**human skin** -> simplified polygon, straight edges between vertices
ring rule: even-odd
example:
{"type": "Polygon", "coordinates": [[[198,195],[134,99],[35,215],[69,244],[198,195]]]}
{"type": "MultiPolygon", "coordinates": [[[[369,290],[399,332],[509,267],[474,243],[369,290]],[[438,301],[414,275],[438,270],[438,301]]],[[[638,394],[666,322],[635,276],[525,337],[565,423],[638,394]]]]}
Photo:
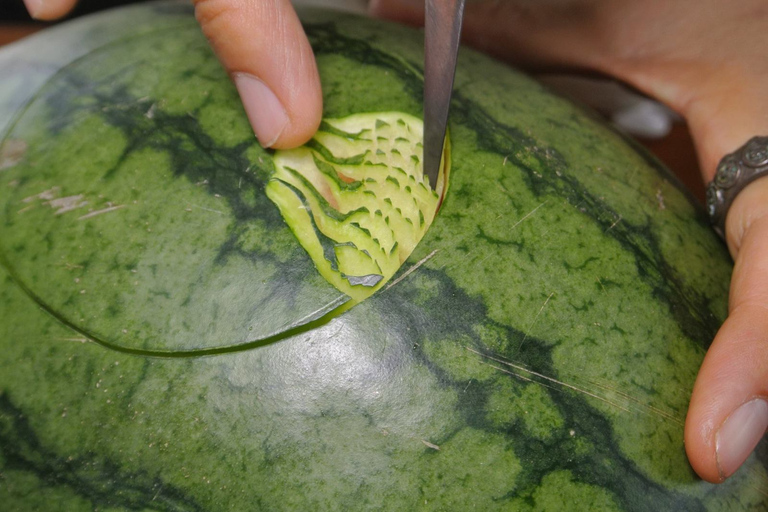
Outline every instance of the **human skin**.
{"type": "MultiPolygon", "coordinates": [[[[467,0],[462,41],[500,59],[531,70],[577,70],[615,77],[669,106],[685,119],[693,136],[704,181],[712,180],[719,160],[756,135],[768,135],[768,41],[768,0],[482,0],[467,0]]],[[[726,220],[726,241],[735,263],[730,292],[729,315],[713,341],[696,380],[685,425],[685,447],[694,470],[707,481],[720,482],[732,475],[762,438],[768,426],[768,178],[760,178],[741,192],[731,207],[726,220]]],[[[322,115],[322,98],[314,56],[289,0],[193,0],[197,18],[206,36],[237,87],[257,137],[264,147],[287,148],[302,144],[315,133],[322,115]]],[[[371,14],[413,25],[423,24],[423,0],[372,0],[371,14]]],[[[48,20],[64,16],[78,0],[24,0],[32,17],[48,20]]]]}

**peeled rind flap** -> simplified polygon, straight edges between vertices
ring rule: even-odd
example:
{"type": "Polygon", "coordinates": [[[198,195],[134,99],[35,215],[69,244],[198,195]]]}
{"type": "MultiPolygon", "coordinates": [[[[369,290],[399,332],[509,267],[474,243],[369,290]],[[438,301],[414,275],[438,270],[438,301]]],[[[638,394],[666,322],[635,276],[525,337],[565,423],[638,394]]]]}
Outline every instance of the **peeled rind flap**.
{"type": "Polygon", "coordinates": [[[204,352],[268,339],[326,314],[349,299],[322,279],[263,190],[272,171],[271,155],[257,144],[232,86],[191,17],[169,37],[166,30],[147,32],[103,46],[64,66],[35,95],[10,126],[3,143],[4,153],[15,152],[0,172],[0,248],[3,262],[16,281],[45,309],[65,323],[100,342],[126,350],[152,352],[204,352]]]}
{"type": "Polygon", "coordinates": [[[390,279],[412,252],[433,221],[439,202],[439,194],[432,190],[421,168],[423,123],[420,119],[400,112],[355,114],[344,119],[327,119],[312,140],[303,147],[277,152],[274,158],[275,174],[267,189],[268,195],[279,207],[285,219],[324,277],[341,291],[358,301],[366,298],[390,279]]]}

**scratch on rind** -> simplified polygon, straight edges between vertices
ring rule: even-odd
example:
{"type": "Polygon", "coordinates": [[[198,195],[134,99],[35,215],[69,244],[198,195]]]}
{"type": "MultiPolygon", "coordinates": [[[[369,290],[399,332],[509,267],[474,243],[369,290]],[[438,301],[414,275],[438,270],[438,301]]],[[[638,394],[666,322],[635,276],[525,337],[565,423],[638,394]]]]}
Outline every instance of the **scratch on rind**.
{"type": "Polygon", "coordinates": [[[604,390],[608,394],[599,394],[595,392],[588,391],[585,387],[552,378],[524,367],[523,365],[513,363],[502,358],[481,352],[470,347],[464,347],[468,350],[484,358],[495,361],[513,369],[514,371],[485,362],[486,365],[522,380],[540,385],[549,389],[560,390],[559,388],[540,381],[544,380],[562,387],[568,388],[594,398],[628,413],[633,411],[655,416],[682,426],[685,421],[676,415],[654,406],[643,403],[639,399],[617,389],[591,381],[586,381],[597,388],[604,390]],[[610,395],[614,395],[622,400],[612,399],[610,395]]]}
{"type": "Polygon", "coordinates": [[[153,102],[147,111],[146,110],[145,117],[149,119],[153,119],[155,114],[157,104],[153,102]]]}
{"type": "Polygon", "coordinates": [[[24,198],[22,201],[24,203],[29,203],[37,199],[48,201],[53,200],[56,196],[61,187],[55,186],[50,189],[44,191],[38,194],[24,198]]]}
{"type": "Polygon", "coordinates": [[[440,447],[439,446],[428,441],[423,439],[421,439],[421,441],[423,444],[429,448],[439,451],[440,451],[440,447]]]}
{"type": "Polygon", "coordinates": [[[411,267],[405,272],[395,280],[390,283],[385,289],[388,289],[402,281],[404,279],[434,256],[440,249],[435,249],[430,253],[411,267]]]}
{"type": "Polygon", "coordinates": [[[115,205],[110,207],[99,210],[94,211],[84,215],[78,218],[77,220],[83,220],[94,217],[96,216],[123,208],[126,205],[115,205]]]}
{"type": "MultiPolygon", "coordinates": [[[[88,205],[88,201],[84,201],[84,196],[81,194],[60,198],[57,196],[61,189],[57,186],[55,186],[38,194],[22,199],[22,203],[28,204],[36,200],[42,200],[46,204],[55,210],[55,215],[61,215],[70,211],[81,208],[88,205]]],[[[21,213],[29,208],[24,208],[18,212],[21,213]]]]}
{"type": "Polygon", "coordinates": [[[665,411],[657,407],[643,403],[638,399],[616,388],[594,381],[589,380],[588,383],[598,388],[601,388],[611,393],[615,394],[629,402],[635,404],[643,410],[651,412],[666,419],[670,420],[680,425],[684,425],[684,421],[675,415],[665,411]]]}
{"type": "Polygon", "coordinates": [[[54,214],[57,215],[61,215],[70,211],[81,208],[89,204],[87,201],[81,201],[85,197],[81,194],[77,195],[49,200],[47,204],[56,210],[54,214]]]}
{"type": "Polygon", "coordinates": [[[192,207],[197,208],[201,210],[207,211],[209,212],[216,213],[220,215],[224,215],[224,212],[208,208],[193,204],[191,204],[192,207]]]}
{"type": "Polygon", "coordinates": [[[350,307],[355,303],[352,300],[348,301],[348,297],[346,295],[342,295],[323,306],[292,323],[288,329],[303,325],[308,322],[321,317],[325,314],[337,308],[346,306],[350,307]]]}
{"type": "MultiPolygon", "coordinates": [[[[555,379],[506,360],[483,353],[467,346],[466,349],[481,357],[495,361],[520,372],[526,373],[557,385],[563,387],[579,392],[615,407],[625,412],[631,412],[620,404],[612,401],[606,398],[569,383],[555,379]]],[[[484,364],[516,377],[555,390],[559,388],[550,386],[545,383],[504,368],[487,363],[484,364]]]]}
{"type": "Polygon", "coordinates": [[[764,490],[757,486],[751,486],[751,487],[764,496],[768,497],[768,491],[764,490]]]}
{"type": "Polygon", "coordinates": [[[58,338],[59,341],[69,341],[81,343],[88,343],[93,341],[87,338],[58,338]]]}
{"type": "Polygon", "coordinates": [[[526,331],[524,336],[517,349],[519,351],[523,345],[527,338],[528,334],[532,329],[541,313],[555,293],[556,292],[552,292],[547,298],[544,302],[531,323],[526,331]]]}
{"type": "Polygon", "coordinates": [[[155,502],[158,497],[163,489],[163,485],[160,485],[157,491],[151,500],[151,501],[155,502]]]}
{"type": "Polygon", "coordinates": [[[524,216],[513,225],[510,229],[514,229],[520,224],[533,214],[539,209],[547,203],[549,201],[544,201],[524,216]]]}
{"type": "Polygon", "coordinates": [[[768,482],[763,471],[758,470],[754,467],[749,467],[748,473],[752,475],[756,479],[761,481],[763,487],[756,485],[750,485],[750,487],[758,492],[764,496],[768,496],[768,490],[766,490],[766,485],[768,482]]]}
{"type": "Polygon", "coordinates": [[[27,150],[27,145],[25,141],[18,139],[11,139],[0,145],[0,171],[12,167],[21,161],[27,150]]]}
{"type": "Polygon", "coordinates": [[[601,287],[604,292],[607,291],[604,285],[599,277],[598,276],[597,281],[601,287]]]}
{"type": "Polygon", "coordinates": [[[622,216],[620,214],[618,217],[611,225],[606,231],[606,233],[612,229],[622,220],[622,216]]]}

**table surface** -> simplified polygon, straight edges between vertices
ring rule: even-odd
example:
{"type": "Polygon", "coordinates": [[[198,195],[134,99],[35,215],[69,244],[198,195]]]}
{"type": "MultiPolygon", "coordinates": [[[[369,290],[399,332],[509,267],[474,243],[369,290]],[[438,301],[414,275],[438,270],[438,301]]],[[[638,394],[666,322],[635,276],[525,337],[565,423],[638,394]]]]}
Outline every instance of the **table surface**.
{"type": "MultiPolygon", "coordinates": [[[[689,132],[683,123],[675,123],[668,135],[660,139],[650,140],[639,139],[640,143],[648,149],[670,168],[689,189],[698,200],[703,203],[705,195],[705,188],[701,178],[694,148],[689,132]]],[[[44,28],[46,24],[28,23],[0,23],[0,46],[13,42],[44,28]]]]}

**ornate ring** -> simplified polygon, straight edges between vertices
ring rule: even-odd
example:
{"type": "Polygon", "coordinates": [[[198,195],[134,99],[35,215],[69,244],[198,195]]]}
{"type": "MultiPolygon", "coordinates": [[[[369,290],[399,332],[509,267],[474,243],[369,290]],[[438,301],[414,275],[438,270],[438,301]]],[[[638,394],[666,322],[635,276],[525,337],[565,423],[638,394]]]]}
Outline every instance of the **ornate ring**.
{"type": "Polygon", "coordinates": [[[751,139],[738,149],[722,158],[718,165],[714,179],[708,185],[706,194],[707,208],[713,228],[721,238],[725,239],[725,222],[728,211],[738,193],[749,184],[759,178],[768,174],[768,136],[758,136],[751,139]]]}

